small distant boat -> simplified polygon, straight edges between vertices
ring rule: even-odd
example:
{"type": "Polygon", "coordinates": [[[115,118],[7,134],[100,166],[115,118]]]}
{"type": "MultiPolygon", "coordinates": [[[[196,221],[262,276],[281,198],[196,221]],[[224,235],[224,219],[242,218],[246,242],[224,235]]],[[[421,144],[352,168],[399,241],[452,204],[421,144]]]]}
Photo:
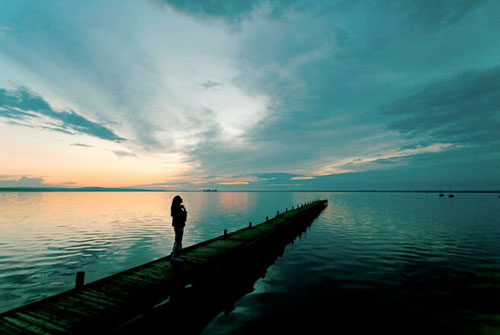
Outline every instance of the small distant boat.
{"type": "Polygon", "coordinates": [[[439,197],[444,197],[444,195],[445,194],[441,193],[440,192],[439,197]]]}
{"type": "Polygon", "coordinates": [[[217,192],[217,189],[203,189],[203,192],[217,192]]]}
{"type": "Polygon", "coordinates": [[[452,188],[450,183],[449,185],[449,190],[450,194],[449,195],[448,194],[449,198],[453,198],[456,196],[450,192],[452,192],[452,188]]]}

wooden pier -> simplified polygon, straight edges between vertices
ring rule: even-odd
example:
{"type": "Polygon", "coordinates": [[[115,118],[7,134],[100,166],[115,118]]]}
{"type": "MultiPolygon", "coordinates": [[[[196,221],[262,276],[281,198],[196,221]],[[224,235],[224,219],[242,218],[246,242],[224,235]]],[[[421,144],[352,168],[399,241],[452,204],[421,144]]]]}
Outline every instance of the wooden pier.
{"type": "Polygon", "coordinates": [[[287,241],[294,237],[312,222],[327,205],[327,200],[319,200],[304,204],[280,214],[257,225],[248,224],[246,228],[230,233],[225,232],[219,237],[185,248],[181,253],[182,263],[170,262],[170,256],[130,269],[85,285],[78,279],[77,288],[0,314],[0,334],[85,334],[93,332],[102,333],[117,332],[140,315],[167,301],[170,297],[188,287],[204,281],[220,268],[226,268],[254,254],[259,257],[264,249],[273,245],[279,241],[287,241]]]}

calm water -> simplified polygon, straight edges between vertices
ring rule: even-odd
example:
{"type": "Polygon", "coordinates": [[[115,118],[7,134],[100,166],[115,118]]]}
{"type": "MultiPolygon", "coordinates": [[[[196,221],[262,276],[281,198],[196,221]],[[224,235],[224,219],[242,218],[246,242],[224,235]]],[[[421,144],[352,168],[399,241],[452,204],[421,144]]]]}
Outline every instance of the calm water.
{"type": "MultiPolygon", "coordinates": [[[[248,225],[248,221],[261,222],[265,217],[305,201],[320,198],[329,200],[329,206],[302,236],[286,248],[284,253],[254,285],[254,291],[237,301],[232,313],[219,315],[205,328],[204,334],[251,333],[265,326],[278,329],[311,329],[317,326],[346,327],[369,323],[375,328],[408,327],[402,333],[427,327],[467,334],[500,334],[500,200],[496,194],[457,194],[455,199],[440,198],[435,194],[383,193],[229,193],[181,193],[189,213],[184,240],[186,246],[220,235],[224,229],[234,230],[248,225]]],[[[173,240],[168,208],[174,193],[76,193],[0,193],[0,312],[73,288],[76,271],[86,271],[86,281],[92,281],[142,263],[164,256],[170,252],[173,240]]]]}

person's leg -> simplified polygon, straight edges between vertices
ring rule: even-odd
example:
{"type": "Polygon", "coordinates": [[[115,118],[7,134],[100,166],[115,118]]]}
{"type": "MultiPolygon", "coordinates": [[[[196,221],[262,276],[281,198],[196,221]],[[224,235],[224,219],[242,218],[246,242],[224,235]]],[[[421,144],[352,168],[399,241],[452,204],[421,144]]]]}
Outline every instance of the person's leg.
{"type": "Polygon", "coordinates": [[[172,252],[171,258],[173,259],[177,259],[182,249],[182,242],[183,232],[183,228],[174,228],[175,234],[175,240],[172,252]]]}
{"type": "Polygon", "coordinates": [[[175,237],[172,251],[171,256],[172,259],[177,258],[178,242],[178,230],[175,228],[174,227],[175,237]]]}
{"type": "Polygon", "coordinates": [[[179,228],[176,228],[175,240],[177,247],[176,254],[179,255],[181,250],[182,250],[182,245],[183,231],[183,227],[179,228]]]}

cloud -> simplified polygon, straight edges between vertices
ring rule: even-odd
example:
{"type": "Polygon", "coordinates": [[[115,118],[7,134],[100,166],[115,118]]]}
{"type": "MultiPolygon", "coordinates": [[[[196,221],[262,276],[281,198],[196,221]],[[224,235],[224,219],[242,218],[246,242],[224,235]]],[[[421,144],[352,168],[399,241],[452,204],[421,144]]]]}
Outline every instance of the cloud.
{"type": "Polygon", "coordinates": [[[64,182],[59,185],[75,185],[79,183],[75,182],[67,181],[69,182],[64,182]]]}
{"type": "Polygon", "coordinates": [[[121,158],[124,157],[137,157],[137,155],[135,153],[126,151],[117,150],[112,152],[117,156],[121,158]]]}
{"type": "MultiPolygon", "coordinates": [[[[495,161],[483,151],[466,149],[467,145],[486,148],[498,141],[493,129],[499,126],[496,113],[484,111],[498,102],[494,90],[488,93],[487,81],[498,82],[493,70],[498,66],[498,36],[494,1],[443,0],[439,1],[340,0],[336,1],[272,0],[212,1],[150,0],[166,6],[161,10],[144,2],[128,1],[117,7],[111,3],[93,2],[84,6],[75,2],[60,6],[50,5],[4,13],[3,20],[14,29],[3,37],[0,72],[15,63],[6,79],[29,84],[32,89],[43,94],[43,98],[33,93],[0,106],[0,116],[7,122],[73,134],[84,133],[118,142],[125,140],[117,132],[128,139],[126,148],[109,148],[119,157],[130,157],[138,153],[141,159],[174,152],[185,168],[175,182],[166,180],[165,185],[181,185],[180,181],[193,181],[185,187],[216,186],[223,181],[245,181],[230,176],[269,173],[274,186],[301,182],[304,188],[320,185],[334,186],[342,179],[356,181],[354,175],[375,176],[386,182],[392,180],[389,171],[412,178],[407,165],[422,167],[421,176],[431,178],[432,165],[445,166],[435,157],[444,157],[449,165],[495,161]],[[437,144],[451,144],[438,152],[424,151],[437,144]],[[466,88],[453,88],[452,82],[462,80],[470,85],[466,88]],[[339,176],[310,178],[318,171],[339,176]],[[278,171],[289,173],[281,177],[272,175],[278,171]],[[466,107],[478,114],[460,112],[466,107]],[[73,110],[53,108],[69,105],[73,110]],[[109,131],[97,132],[97,125],[109,131]],[[475,86],[481,93],[472,94],[475,86]],[[380,171],[369,175],[369,169],[380,171]]],[[[265,186],[271,182],[262,178],[241,188],[265,186]]],[[[2,90],[2,99],[17,92],[2,90]]],[[[162,175],[147,182],[167,179],[162,175]]],[[[136,161],[123,159],[124,164],[136,161]]]]}
{"type": "MultiPolygon", "coordinates": [[[[18,109],[14,108],[8,108],[4,106],[0,106],[0,117],[17,120],[24,120],[28,118],[35,117],[37,116],[34,113],[24,112],[18,109]]],[[[0,94],[2,94],[2,90],[0,88],[0,94]]],[[[0,99],[0,103],[2,102],[0,99]]],[[[0,98],[1,100],[1,95],[0,98]]]]}
{"type": "Polygon", "coordinates": [[[394,102],[382,109],[383,113],[398,118],[388,124],[388,128],[396,130],[411,137],[415,137],[427,134],[433,137],[443,139],[457,143],[484,143],[500,141],[500,83],[500,66],[483,70],[472,70],[463,72],[453,77],[432,83],[422,88],[415,93],[394,102]]]}
{"type": "Polygon", "coordinates": [[[163,182],[159,183],[146,184],[136,185],[132,185],[126,187],[128,188],[144,189],[153,190],[198,190],[202,189],[202,187],[188,182],[163,182]]]}
{"type": "Polygon", "coordinates": [[[43,187],[52,186],[44,183],[44,178],[36,178],[23,176],[18,179],[1,179],[0,182],[0,187],[43,187]]]}
{"type": "Polygon", "coordinates": [[[153,0],[154,3],[161,4],[165,4],[179,11],[195,16],[206,18],[223,18],[233,23],[236,23],[240,21],[250,13],[256,5],[260,3],[260,0],[243,0],[235,2],[219,1],[194,1],[172,0],[165,1],[163,0],[153,0]]]}
{"type": "Polygon", "coordinates": [[[62,187],[70,186],[79,184],[76,182],[70,181],[53,184],[49,184],[45,182],[45,178],[41,177],[22,176],[8,175],[0,175],[0,187],[5,187],[9,188],[18,187],[62,187]]]}
{"type": "Polygon", "coordinates": [[[436,143],[425,147],[419,146],[415,148],[398,150],[384,153],[380,153],[370,156],[352,157],[344,158],[336,162],[322,166],[313,173],[316,175],[320,175],[341,174],[350,172],[354,172],[362,170],[373,169],[372,163],[377,162],[381,162],[385,165],[389,159],[392,163],[396,159],[429,153],[438,153],[451,148],[453,144],[447,143],[436,143]]]}
{"type": "Polygon", "coordinates": [[[297,187],[302,186],[302,184],[291,184],[287,183],[289,184],[269,184],[266,186],[273,187],[278,187],[282,188],[297,187]]]}
{"type": "Polygon", "coordinates": [[[117,135],[111,130],[100,124],[89,120],[70,109],[59,111],[54,110],[42,97],[35,93],[24,87],[18,87],[12,90],[0,89],[0,117],[8,120],[10,119],[27,121],[31,121],[35,120],[42,124],[37,126],[38,128],[70,134],[78,133],[85,134],[106,140],[117,142],[123,142],[125,139],[117,135]]]}
{"type": "Polygon", "coordinates": [[[87,147],[89,148],[93,146],[89,145],[80,143],[74,143],[70,145],[74,146],[87,147]]]}
{"type": "Polygon", "coordinates": [[[447,26],[458,22],[470,13],[479,8],[489,3],[493,6],[495,6],[494,1],[484,0],[476,0],[472,1],[468,0],[443,0],[439,1],[427,0],[413,1],[409,0],[407,1],[403,1],[398,5],[409,7],[411,15],[413,16],[415,20],[420,21],[428,26],[446,27],[447,26]]]}
{"type": "Polygon", "coordinates": [[[224,84],[208,80],[200,84],[200,86],[204,87],[206,89],[213,89],[219,87],[224,86],[224,84]]]}
{"type": "Polygon", "coordinates": [[[217,183],[220,185],[247,185],[250,183],[246,181],[232,181],[230,182],[223,182],[217,183]]]}
{"type": "Polygon", "coordinates": [[[437,2],[433,0],[422,0],[418,1],[408,0],[397,1],[385,0],[360,1],[344,0],[333,1],[329,0],[290,0],[286,1],[276,0],[241,0],[236,2],[220,1],[195,1],[173,0],[152,0],[158,4],[165,4],[178,11],[204,19],[220,18],[232,25],[238,25],[242,20],[249,19],[254,11],[263,7],[267,7],[268,16],[274,19],[279,19],[291,13],[304,13],[325,14],[333,11],[345,12],[354,8],[365,7],[370,13],[383,10],[389,12],[397,18],[397,14],[405,21],[411,20],[420,24],[438,28],[442,28],[458,22],[476,9],[487,5],[491,10],[499,8],[495,0],[442,0],[437,2]]]}

